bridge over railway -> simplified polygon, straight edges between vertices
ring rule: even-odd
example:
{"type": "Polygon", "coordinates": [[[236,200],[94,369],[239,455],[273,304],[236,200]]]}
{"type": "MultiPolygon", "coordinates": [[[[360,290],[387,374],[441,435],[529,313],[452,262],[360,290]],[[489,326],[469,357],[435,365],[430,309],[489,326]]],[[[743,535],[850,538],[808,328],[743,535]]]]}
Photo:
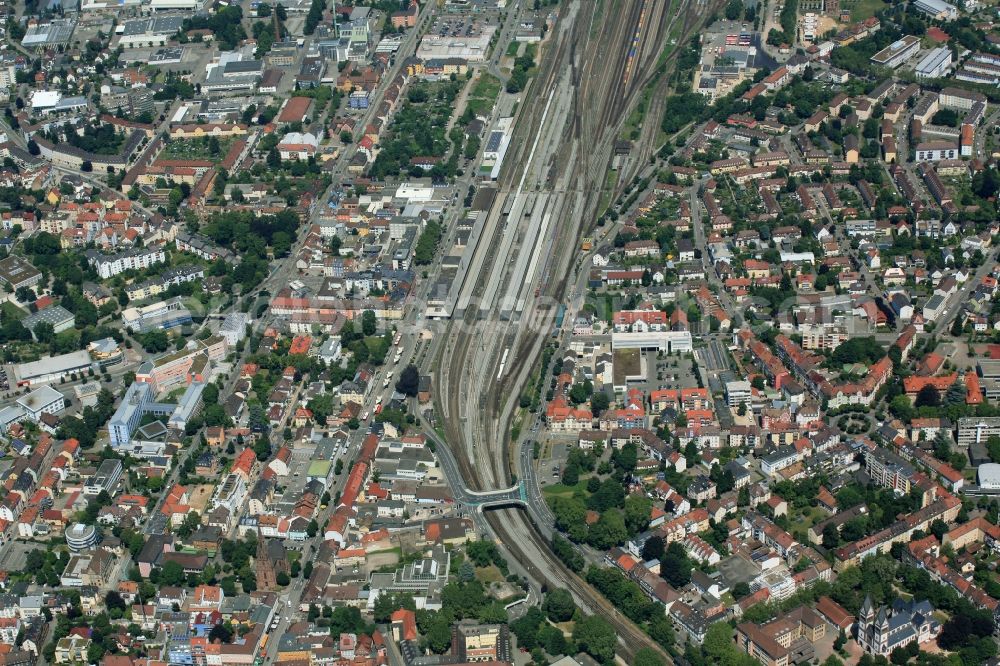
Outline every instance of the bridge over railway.
{"type": "Polygon", "coordinates": [[[460,503],[470,507],[474,507],[481,511],[490,508],[507,507],[517,505],[526,507],[528,502],[527,490],[523,481],[509,488],[491,491],[473,491],[463,487],[456,494],[456,498],[460,503]]]}

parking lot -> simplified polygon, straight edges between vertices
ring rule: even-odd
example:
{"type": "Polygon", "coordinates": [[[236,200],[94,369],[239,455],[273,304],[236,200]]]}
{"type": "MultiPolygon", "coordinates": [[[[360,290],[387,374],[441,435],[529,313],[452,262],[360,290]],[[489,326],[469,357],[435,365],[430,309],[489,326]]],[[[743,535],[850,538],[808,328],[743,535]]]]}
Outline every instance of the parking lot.
{"type": "Polygon", "coordinates": [[[539,485],[549,485],[560,481],[563,468],[568,455],[570,439],[564,436],[562,437],[555,435],[539,443],[540,447],[537,476],[539,485]]]}
{"type": "Polygon", "coordinates": [[[19,571],[23,570],[26,564],[28,552],[38,549],[45,549],[42,545],[11,540],[0,553],[0,569],[7,571],[19,571]]]}

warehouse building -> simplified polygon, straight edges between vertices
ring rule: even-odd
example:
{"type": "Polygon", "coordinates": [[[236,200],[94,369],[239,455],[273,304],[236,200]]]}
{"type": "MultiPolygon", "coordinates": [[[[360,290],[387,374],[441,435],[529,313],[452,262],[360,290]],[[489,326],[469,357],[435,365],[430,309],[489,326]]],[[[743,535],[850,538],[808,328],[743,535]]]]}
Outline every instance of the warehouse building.
{"type": "Polygon", "coordinates": [[[918,80],[923,80],[943,77],[949,70],[952,63],[952,51],[947,47],[943,46],[934,49],[917,64],[915,70],[915,75],[918,80]]]}
{"type": "Polygon", "coordinates": [[[57,382],[74,374],[82,375],[92,368],[94,364],[88,352],[82,350],[58,356],[45,358],[32,362],[19,364],[15,369],[18,386],[33,386],[57,382]]]}
{"type": "Polygon", "coordinates": [[[29,26],[21,43],[25,49],[38,48],[43,49],[68,44],[71,40],[76,24],[76,19],[55,19],[48,23],[29,26]]]}
{"type": "Polygon", "coordinates": [[[160,46],[165,46],[173,35],[179,31],[183,23],[183,16],[177,15],[156,16],[148,18],[128,20],[118,26],[115,33],[119,36],[118,45],[124,48],[134,48],[160,46]]]}
{"type": "Polygon", "coordinates": [[[75,327],[75,315],[60,305],[55,305],[31,314],[21,321],[22,325],[35,335],[35,329],[38,324],[47,323],[53,327],[53,332],[57,334],[75,327]]]}
{"type": "Polygon", "coordinates": [[[910,4],[913,8],[934,20],[949,21],[957,19],[959,14],[956,7],[948,3],[941,0],[915,0],[910,4]]]}

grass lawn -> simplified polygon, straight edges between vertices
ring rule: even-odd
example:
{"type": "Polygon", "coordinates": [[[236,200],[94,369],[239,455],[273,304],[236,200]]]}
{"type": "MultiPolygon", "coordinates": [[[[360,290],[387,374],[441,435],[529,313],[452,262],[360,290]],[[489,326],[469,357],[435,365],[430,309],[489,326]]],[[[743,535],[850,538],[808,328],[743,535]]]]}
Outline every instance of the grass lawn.
{"type": "Polygon", "coordinates": [[[611,202],[618,176],[617,171],[609,168],[606,174],[605,181],[598,208],[598,215],[604,215],[611,202]]]}
{"type": "Polygon", "coordinates": [[[562,483],[558,483],[546,486],[542,490],[543,494],[548,498],[553,498],[559,496],[572,496],[577,493],[588,494],[586,488],[587,483],[585,479],[581,479],[575,486],[568,486],[562,483]]]}
{"type": "Polygon", "coordinates": [[[509,43],[506,52],[506,56],[511,57],[516,57],[521,43],[515,40],[509,43]]]}
{"type": "Polygon", "coordinates": [[[475,83],[473,88],[470,93],[468,100],[468,106],[475,115],[480,116],[487,115],[493,107],[501,88],[501,81],[496,77],[484,72],[475,83]]]}
{"type": "Polygon", "coordinates": [[[395,547],[393,548],[370,552],[369,555],[376,555],[393,554],[398,556],[402,556],[402,551],[401,547],[395,547]]]}
{"type": "Polygon", "coordinates": [[[852,3],[851,10],[851,21],[856,22],[875,16],[875,12],[886,7],[886,3],[881,0],[856,0],[852,3]]]}
{"type": "Polygon", "coordinates": [[[9,301],[4,301],[0,306],[0,314],[6,319],[13,319],[19,321],[27,317],[29,313],[25,310],[15,305],[9,301]]]}
{"type": "Polygon", "coordinates": [[[494,564],[487,567],[476,567],[475,572],[476,578],[480,581],[486,584],[504,582],[504,577],[498,568],[494,564]]]}

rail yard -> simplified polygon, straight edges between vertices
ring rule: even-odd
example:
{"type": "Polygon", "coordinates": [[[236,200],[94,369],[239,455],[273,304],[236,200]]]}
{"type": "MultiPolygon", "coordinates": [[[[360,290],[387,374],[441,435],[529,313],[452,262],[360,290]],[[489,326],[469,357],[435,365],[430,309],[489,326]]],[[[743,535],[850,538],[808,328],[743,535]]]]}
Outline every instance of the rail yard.
{"type": "MultiPolygon", "coordinates": [[[[668,34],[679,34],[682,44],[700,24],[699,13],[648,0],[626,4],[623,20],[601,21],[591,8],[572,5],[559,17],[558,32],[541,55],[540,70],[529,91],[537,103],[523,106],[511,148],[476,253],[466,274],[453,315],[438,346],[436,394],[447,440],[470,489],[507,488],[518,454],[508,436],[519,393],[538,358],[556,315],[556,306],[576,283],[580,269],[577,248],[596,218],[603,183],[618,130],[645,86],[652,80],[668,34]]],[[[508,509],[487,514],[492,532],[539,584],[570,589],[582,608],[605,617],[618,632],[620,656],[628,661],[641,647],[661,648],[551,554],[547,541],[524,512],[508,509]]],[[[618,177],[618,189],[636,173],[643,162],[635,159],[618,177]]]]}

